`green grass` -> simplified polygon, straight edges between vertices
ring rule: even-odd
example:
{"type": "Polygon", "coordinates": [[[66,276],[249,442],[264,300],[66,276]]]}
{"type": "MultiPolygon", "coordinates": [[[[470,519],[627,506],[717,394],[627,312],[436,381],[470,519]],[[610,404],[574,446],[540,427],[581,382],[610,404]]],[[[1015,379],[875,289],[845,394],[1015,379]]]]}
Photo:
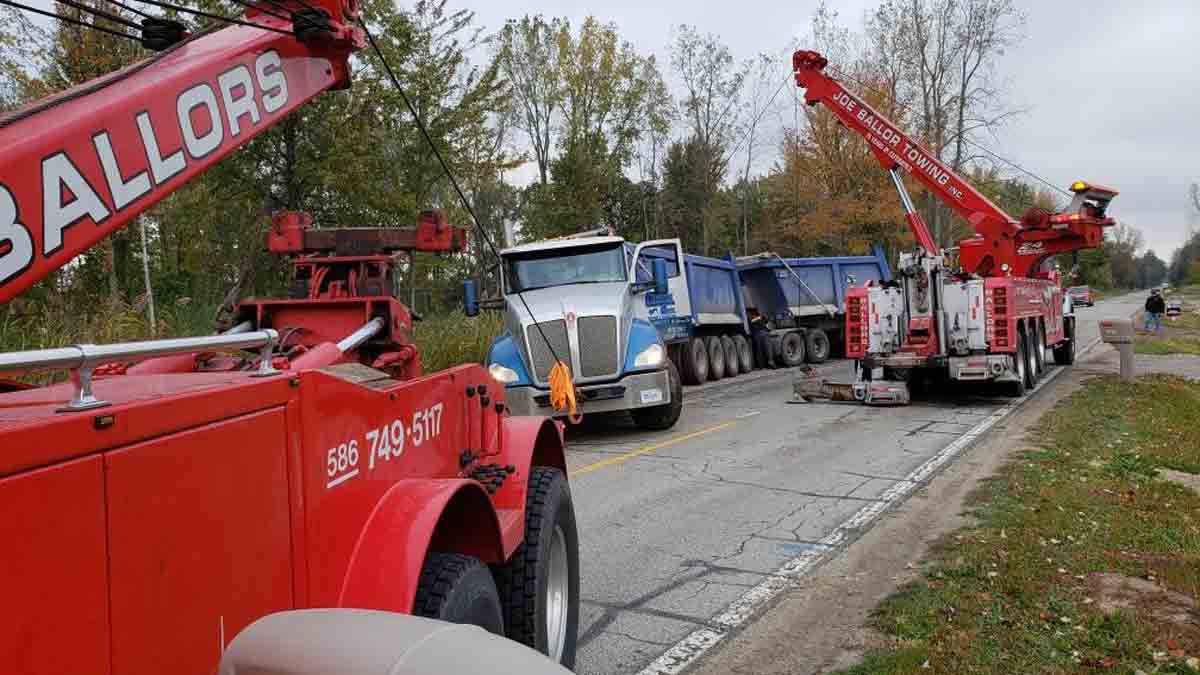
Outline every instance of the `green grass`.
{"type": "Polygon", "coordinates": [[[465,363],[483,363],[490,345],[494,338],[503,331],[503,313],[489,311],[471,319],[460,312],[427,318],[415,324],[416,341],[422,360],[423,370],[428,373],[465,363]]]}
{"type": "Polygon", "coordinates": [[[1090,573],[1108,572],[1153,579],[1167,588],[1200,600],[1200,495],[1154,477],[1161,467],[1200,474],[1200,384],[1173,377],[1148,375],[1131,384],[1109,377],[1093,380],[1042,418],[1029,448],[980,487],[971,504],[978,523],[947,536],[923,567],[922,577],[882,603],[873,619],[890,646],[872,653],[848,673],[992,673],[1010,675],[1021,673],[1152,672],[1193,673],[1184,661],[1200,654],[1200,625],[1161,624],[1143,610],[1105,615],[1096,609],[1090,573]]]}

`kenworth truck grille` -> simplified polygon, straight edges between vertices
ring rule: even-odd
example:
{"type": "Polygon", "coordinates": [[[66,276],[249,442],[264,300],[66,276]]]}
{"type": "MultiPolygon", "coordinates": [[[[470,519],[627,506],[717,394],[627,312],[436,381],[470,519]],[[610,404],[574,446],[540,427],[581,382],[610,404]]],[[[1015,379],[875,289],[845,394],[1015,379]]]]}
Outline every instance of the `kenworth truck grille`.
{"type": "Polygon", "coordinates": [[[590,378],[616,374],[618,368],[618,347],[616,318],[612,316],[586,316],[578,319],[580,353],[579,360],[582,377],[590,378]]]}
{"type": "Polygon", "coordinates": [[[526,342],[529,347],[530,356],[534,370],[534,376],[537,381],[543,383],[548,382],[550,372],[555,362],[555,355],[570,365],[571,361],[566,329],[565,320],[559,319],[528,326],[526,330],[526,342]],[[552,347],[547,346],[547,339],[552,347]]]}

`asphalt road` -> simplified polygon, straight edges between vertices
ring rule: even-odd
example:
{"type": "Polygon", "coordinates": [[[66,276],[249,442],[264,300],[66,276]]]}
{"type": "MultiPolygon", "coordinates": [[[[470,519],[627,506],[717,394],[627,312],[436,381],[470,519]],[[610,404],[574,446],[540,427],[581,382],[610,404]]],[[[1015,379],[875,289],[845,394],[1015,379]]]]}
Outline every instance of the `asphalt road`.
{"type": "MultiPolygon", "coordinates": [[[[671,432],[644,433],[620,418],[595,418],[570,433],[568,459],[580,533],[582,602],[577,672],[592,675],[639,673],[692,631],[713,625],[728,607],[797,556],[827,546],[819,541],[869,504],[883,504],[884,493],[1010,401],[978,391],[936,395],[903,408],[870,408],[844,403],[789,404],[793,374],[789,371],[763,371],[687,390],[682,418],[671,432]]],[[[1141,304],[1140,295],[1105,301],[1078,311],[1081,346],[1098,338],[1097,319],[1126,317],[1141,304]]],[[[848,362],[827,363],[821,371],[849,379],[848,362]]]]}

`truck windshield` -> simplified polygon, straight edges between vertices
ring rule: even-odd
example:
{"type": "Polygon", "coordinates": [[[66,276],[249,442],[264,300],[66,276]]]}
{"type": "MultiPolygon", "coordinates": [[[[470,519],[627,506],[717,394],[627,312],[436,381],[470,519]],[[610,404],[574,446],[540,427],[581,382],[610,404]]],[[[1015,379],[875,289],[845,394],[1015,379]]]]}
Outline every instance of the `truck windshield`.
{"type": "Polygon", "coordinates": [[[511,293],[569,284],[615,282],[626,281],[625,254],[618,243],[599,246],[577,247],[554,249],[504,256],[506,290],[511,293]]]}

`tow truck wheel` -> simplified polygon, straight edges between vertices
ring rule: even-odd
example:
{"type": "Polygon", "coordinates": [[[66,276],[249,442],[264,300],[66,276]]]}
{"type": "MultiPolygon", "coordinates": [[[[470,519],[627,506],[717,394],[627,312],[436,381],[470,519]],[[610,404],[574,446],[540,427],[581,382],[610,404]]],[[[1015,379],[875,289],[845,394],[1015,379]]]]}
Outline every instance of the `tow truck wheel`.
{"type": "Polygon", "coordinates": [[[1039,322],[1034,337],[1034,355],[1037,367],[1037,371],[1039,378],[1046,370],[1045,339],[1045,332],[1043,324],[1039,322]]]}
{"type": "Polygon", "coordinates": [[[413,611],[414,615],[437,619],[455,623],[476,625],[490,632],[500,635],[504,635],[504,623],[500,598],[495,581],[487,566],[475,557],[458,554],[433,552],[428,554],[420,575],[413,611]]]}
{"type": "Polygon", "coordinates": [[[1073,364],[1075,360],[1075,321],[1074,317],[1066,317],[1064,320],[1064,340],[1053,348],[1053,356],[1056,364],[1064,366],[1073,364]]]}
{"type": "Polygon", "coordinates": [[[778,357],[778,362],[784,367],[794,367],[802,365],[805,360],[805,341],[799,332],[789,332],[782,337],[778,357]]]}
{"type": "Polygon", "coordinates": [[[739,359],[736,346],[730,336],[721,336],[720,339],[722,346],[727,377],[735,377],[741,372],[739,359]]]}
{"type": "Polygon", "coordinates": [[[681,351],[682,375],[685,383],[689,385],[696,385],[703,384],[708,378],[708,356],[703,340],[697,337],[691,339],[684,344],[681,351]]]}
{"type": "Polygon", "coordinates": [[[1028,324],[1022,334],[1025,350],[1025,381],[1026,389],[1031,390],[1035,387],[1039,378],[1039,374],[1034,353],[1036,329],[1031,330],[1028,324]]]}
{"type": "Polygon", "coordinates": [[[668,362],[667,369],[669,385],[670,400],[667,404],[651,407],[630,409],[630,413],[634,422],[639,428],[647,430],[665,430],[674,426],[681,414],[683,401],[683,392],[678,371],[673,364],[668,362]]]}
{"type": "Polygon", "coordinates": [[[755,369],[754,355],[750,344],[746,337],[741,335],[737,335],[733,337],[738,357],[740,371],[744,373],[750,372],[755,369]]]}
{"type": "Polygon", "coordinates": [[[564,667],[573,668],[576,656],[579,604],[579,564],[577,530],[569,485],[562,471],[553,467],[533,466],[530,473],[526,498],[525,537],[507,564],[493,566],[502,599],[507,637],[540,651],[564,667]]]}
{"type": "Polygon", "coordinates": [[[1027,361],[1025,353],[1025,341],[1022,339],[1017,341],[1017,351],[1013,358],[1013,362],[1010,364],[1016,376],[1016,380],[1011,382],[1003,382],[1004,394],[1012,398],[1018,398],[1024,395],[1026,391],[1026,367],[1027,361]]]}
{"type": "Polygon", "coordinates": [[[824,363],[828,358],[830,354],[830,342],[828,337],[825,332],[819,329],[812,329],[807,332],[805,337],[806,349],[806,359],[809,363],[818,364],[824,363]]]}
{"type": "Polygon", "coordinates": [[[725,368],[724,349],[718,336],[711,336],[705,339],[705,347],[708,353],[709,379],[713,381],[721,380],[725,374],[725,368]]]}

